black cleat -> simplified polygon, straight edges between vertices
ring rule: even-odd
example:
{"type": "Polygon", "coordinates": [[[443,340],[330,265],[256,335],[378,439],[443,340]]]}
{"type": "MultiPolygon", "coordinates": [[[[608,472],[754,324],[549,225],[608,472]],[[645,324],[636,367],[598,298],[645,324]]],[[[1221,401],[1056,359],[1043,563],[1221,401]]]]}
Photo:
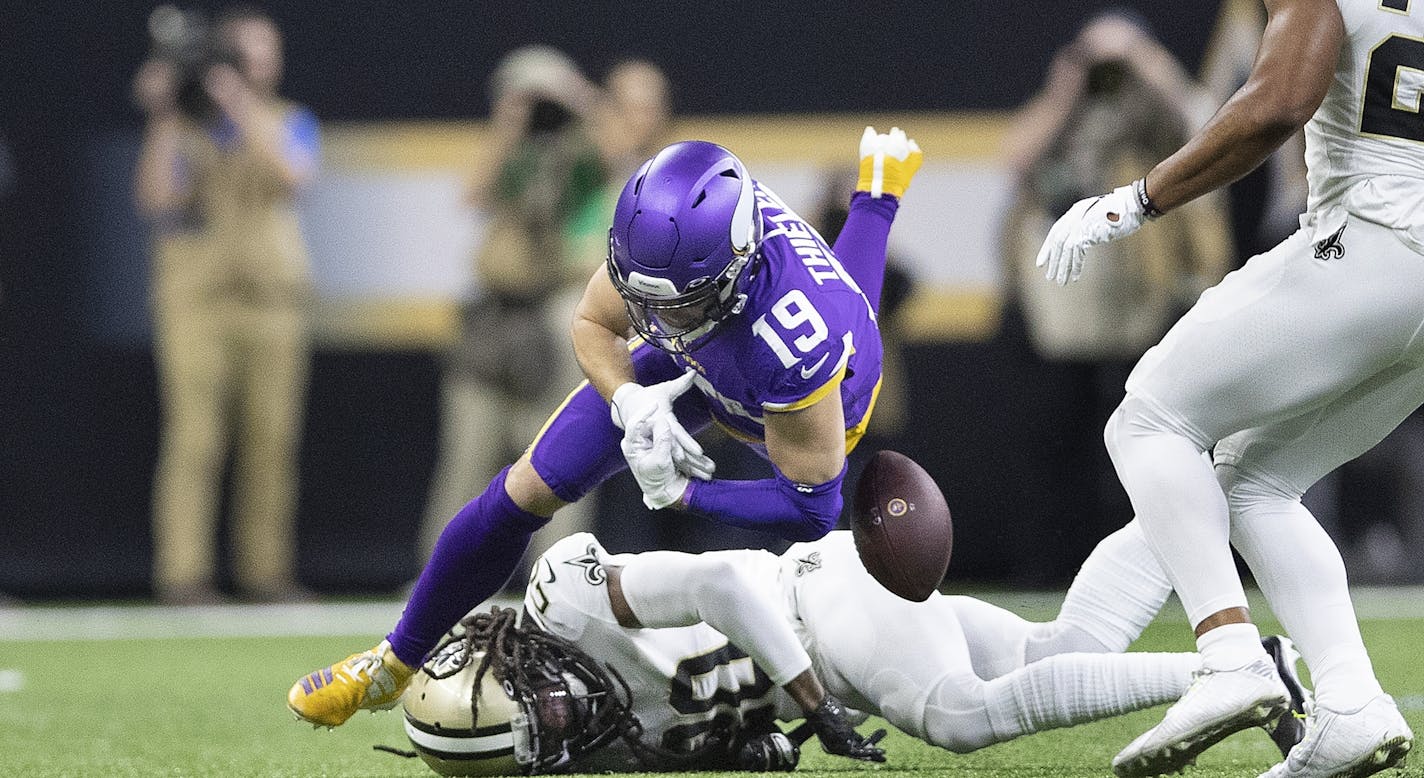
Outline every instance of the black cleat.
{"type": "Polygon", "coordinates": [[[1291,706],[1273,724],[1264,727],[1284,757],[1288,755],[1291,749],[1304,738],[1306,719],[1313,705],[1313,695],[1300,680],[1296,667],[1300,657],[1291,640],[1283,636],[1272,635],[1261,638],[1262,645],[1273,661],[1280,677],[1289,692],[1291,706]]]}

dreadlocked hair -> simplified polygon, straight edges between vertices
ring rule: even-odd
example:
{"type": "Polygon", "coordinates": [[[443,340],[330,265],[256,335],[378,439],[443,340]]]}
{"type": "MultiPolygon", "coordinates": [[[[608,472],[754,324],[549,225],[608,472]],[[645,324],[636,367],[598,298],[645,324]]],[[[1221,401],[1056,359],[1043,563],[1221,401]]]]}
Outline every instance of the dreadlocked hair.
{"type": "Polygon", "coordinates": [[[570,641],[533,626],[521,625],[515,609],[495,607],[487,612],[471,613],[449,632],[432,655],[458,641],[464,644],[464,660],[435,671],[428,663],[421,670],[437,680],[447,678],[462,670],[479,654],[470,702],[472,723],[478,721],[479,694],[485,674],[492,671],[509,696],[522,703],[533,721],[536,761],[525,768],[531,774],[558,772],[570,768],[575,760],[620,738],[626,742],[642,767],[649,770],[731,767],[735,764],[736,738],[733,732],[713,733],[702,746],[691,751],[672,750],[644,741],[644,726],[631,709],[631,689],[613,665],[598,662],[570,641]],[[545,742],[544,723],[539,718],[541,699],[538,691],[560,686],[571,697],[581,696],[590,703],[583,709],[582,721],[575,723],[577,731],[552,733],[560,742],[545,742]],[[585,693],[570,687],[570,675],[585,687],[585,693]]]}

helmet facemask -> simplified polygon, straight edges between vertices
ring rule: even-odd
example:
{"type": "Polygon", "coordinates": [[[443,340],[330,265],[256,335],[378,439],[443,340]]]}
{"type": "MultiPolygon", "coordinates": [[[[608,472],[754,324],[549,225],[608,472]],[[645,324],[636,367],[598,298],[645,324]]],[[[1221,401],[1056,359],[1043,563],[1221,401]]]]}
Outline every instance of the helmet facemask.
{"type": "Polygon", "coordinates": [[[747,297],[745,290],[759,268],[761,232],[760,218],[752,218],[744,243],[732,246],[733,260],[717,276],[695,279],[680,293],[668,279],[648,277],[633,271],[627,281],[621,276],[614,258],[613,237],[611,230],[607,267],[612,283],[623,299],[632,326],[640,337],[664,351],[688,353],[704,345],[719,323],[744,309],[747,297]]]}

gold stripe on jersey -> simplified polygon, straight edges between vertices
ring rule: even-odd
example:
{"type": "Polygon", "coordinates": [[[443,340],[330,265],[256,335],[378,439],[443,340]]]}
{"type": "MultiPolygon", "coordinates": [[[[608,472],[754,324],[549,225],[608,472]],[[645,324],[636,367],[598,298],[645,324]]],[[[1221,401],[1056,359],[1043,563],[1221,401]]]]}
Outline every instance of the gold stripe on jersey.
{"type": "Polygon", "coordinates": [[[763,403],[762,407],[766,412],[781,413],[805,409],[824,398],[841,384],[847,368],[847,361],[842,362],[834,374],[821,386],[802,399],[786,403],[763,403]]]}
{"type": "Polygon", "coordinates": [[[564,410],[581,390],[590,385],[589,380],[583,380],[575,387],[549,416],[525,451],[526,455],[530,455],[554,421],[564,410]]]}
{"type": "Polygon", "coordinates": [[[883,375],[873,387],[871,399],[864,413],[856,424],[846,429],[846,454],[848,455],[855,449],[867,430],[883,383],[883,375]]]}

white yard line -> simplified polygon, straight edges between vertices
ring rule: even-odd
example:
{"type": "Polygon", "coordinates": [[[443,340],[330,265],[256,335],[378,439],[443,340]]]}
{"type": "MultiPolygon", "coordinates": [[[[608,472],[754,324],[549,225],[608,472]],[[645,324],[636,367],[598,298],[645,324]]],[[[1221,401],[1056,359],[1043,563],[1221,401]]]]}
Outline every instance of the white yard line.
{"type": "MultiPolygon", "coordinates": [[[[187,637],[249,637],[382,635],[394,625],[404,606],[399,600],[355,603],[326,603],[291,605],[243,605],[179,607],[150,605],[68,606],[0,606],[0,641],[153,639],[187,637]]],[[[1361,620],[1424,619],[1424,586],[1404,587],[1357,587],[1352,593],[1361,620]]],[[[975,596],[1035,619],[1052,618],[1063,598],[1060,592],[974,592],[975,596]]],[[[1172,598],[1160,618],[1183,618],[1180,607],[1172,598]]],[[[1254,590],[1249,594],[1254,610],[1264,612],[1264,602],[1254,590]]],[[[518,602],[507,598],[496,603],[508,607],[518,607],[518,602]]]]}
{"type": "MultiPolygon", "coordinates": [[[[149,639],[187,637],[248,637],[384,635],[398,620],[404,604],[395,600],[379,602],[276,605],[168,606],[146,605],[0,607],[0,641],[149,639]]],[[[511,600],[497,603],[508,607],[518,604],[511,600]]]]}
{"type": "MultiPolygon", "coordinates": [[[[1351,593],[1358,619],[1381,621],[1408,619],[1424,619],[1424,586],[1361,586],[1352,588],[1351,593]]],[[[1034,591],[1000,591],[970,592],[973,596],[1003,607],[1032,620],[1044,620],[1053,618],[1062,603],[1063,593],[1034,591]]],[[[1171,596],[1157,619],[1185,621],[1185,614],[1176,597],[1171,596]]],[[[1248,602],[1254,614],[1269,615],[1270,610],[1259,590],[1247,589],[1248,602]]]]}

